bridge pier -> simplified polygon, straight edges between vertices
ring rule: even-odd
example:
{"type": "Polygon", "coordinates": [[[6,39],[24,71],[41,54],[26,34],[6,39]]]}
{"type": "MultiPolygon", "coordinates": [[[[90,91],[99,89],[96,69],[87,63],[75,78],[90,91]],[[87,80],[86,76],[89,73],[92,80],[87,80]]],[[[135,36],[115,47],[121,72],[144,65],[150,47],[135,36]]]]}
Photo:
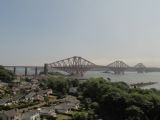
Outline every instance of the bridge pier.
{"type": "Polygon", "coordinates": [[[25,76],[29,75],[28,74],[28,69],[29,68],[25,67],[25,76]]]}
{"type": "Polygon", "coordinates": [[[48,64],[44,64],[44,74],[47,75],[48,73],[48,64]]]}
{"type": "Polygon", "coordinates": [[[126,70],[113,70],[114,74],[117,75],[124,75],[125,71],[126,70]]]}
{"type": "Polygon", "coordinates": [[[39,68],[35,67],[35,76],[39,75],[38,74],[38,69],[39,68]]]}
{"type": "Polygon", "coordinates": [[[13,68],[13,73],[16,74],[16,67],[13,68]]]}
{"type": "Polygon", "coordinates": [[[78,77],[83,77],[84,73],[83,72],[79,72],[77,71],[70,74],[70,75],[78,77]]]}
{"type": "Polygon", "coordinates": [[[143,69],[136,69],[137,73],[144,73],[146,71],[143,69]]]}

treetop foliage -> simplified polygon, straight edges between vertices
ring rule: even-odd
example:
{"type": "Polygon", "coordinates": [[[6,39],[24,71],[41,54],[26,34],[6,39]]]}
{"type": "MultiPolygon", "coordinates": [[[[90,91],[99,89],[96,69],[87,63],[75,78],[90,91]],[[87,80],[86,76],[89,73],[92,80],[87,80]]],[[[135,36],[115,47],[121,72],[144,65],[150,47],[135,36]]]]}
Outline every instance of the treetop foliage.
{"type": "Polygon", "coordinates": [[[9,82],[15,78],[15,74],[14,74],[10,71],[5,69],[4,67],[0,65],[0,80],[2,80],[4,82],[9,82]]]}
{"type": "Polygon", "coordinates": [[[101,115],[105,120],[159,120],[160,106],[160,93],[159,91],[155,89],[145,90],[138,88],[130,88],[126,83],[122,82],[111,82],[106,80],[102,78],[93,78],[89,80],[80,85],[81,89],[80,90],[82,91],[84,99],[86,98],[90,98],[91,102],[89,103],[96,102],[97,102],[99,107],[98,108],[97,114],[101,115]]]}

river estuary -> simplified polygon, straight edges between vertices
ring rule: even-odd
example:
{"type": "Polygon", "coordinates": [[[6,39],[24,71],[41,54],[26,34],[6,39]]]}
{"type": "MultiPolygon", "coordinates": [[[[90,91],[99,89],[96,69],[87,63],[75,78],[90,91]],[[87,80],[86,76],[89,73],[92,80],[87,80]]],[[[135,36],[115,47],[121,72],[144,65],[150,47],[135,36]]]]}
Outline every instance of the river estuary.
{"type": "Polygon", "coordinates": [[[119,81],[123,81],[129,84],[138,83],[144,82],[142,83],[150,82],[157,82],[157,84],[149,85],[148,85],[142,88],[153,88],[160,89],[160,72],[152,72],[139,74],[135,72],[125,72],[125,74],[123,75],[116,75],[109,73],[103,73],[103,71],[88,71],[84,76],[84,78],[97,77],[103,77],[107,79],[108,78],[112,79],[110,80],[114,82],[119,81]]]}
{"type": "MultiPolygon", "coordinates": [[[[145,83],[150,82],[157,82],[157,84],[149,85],[148,85],[142,88],[155,88],[160,90],[160,72],[151,72],[139,74],[135,72],[125,72],[125,74],[123,75],[117,75],[109,73],[103,73],[103,71],[89,71],[84,74],[84,78],[97,77],[103,77],[107,79],[108,78],[112,79],[110,80],[114,82],[119,81],[123,81],[129,84],[137,83],[141,83],[141,82],[145,83]]],[[[24,69],[17,69],[17,73],[22,74],[24,74],[24,69]]],[[[28,74],[34,74],[34,69],[32,70],[33,69],[29,69],[28,72],[28,74]]],[[[39,70],[38,70],[39,72],[41,71],[39,70]]]]}

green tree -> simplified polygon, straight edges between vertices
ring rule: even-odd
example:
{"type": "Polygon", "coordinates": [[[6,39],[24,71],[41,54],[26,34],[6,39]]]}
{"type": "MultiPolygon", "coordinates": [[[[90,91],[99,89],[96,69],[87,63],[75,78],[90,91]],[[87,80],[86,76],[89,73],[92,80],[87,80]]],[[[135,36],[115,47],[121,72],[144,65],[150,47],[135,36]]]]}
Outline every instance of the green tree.
{"type": "Polygon", "coordinates": [[[73,114],[73,120],[88,120],[88,113],[84,112],[77,112],[73,114]]]}
{"type": "Polygon", "coordinates": [[[54,90],[52,91],[58,92],[64,94],[66,94],[67,93],[69,89],[69,85],[66,78],[62,77],[52,77],[48,78],[47,86],[52,89],[54,90]]]}
{"type": "Polygon", "coordinates": [[[145,115],[144,112],[138,107],[133,105],[128,108],[126,108],[126,119],[124,120],[147,120],[145,119],[145,115]]]}
{"type": "Polygon", "coordinates": [[[94,111],[95,113],[100,115],[103,119],[108,120],[159,120],[160,116],[159,114],[160,112],[160,91],[155,89],[147,90],[145,90],[137,88],[130,88],[126,83],[122,82],[110,82],[102,78],[92,78],[87,81],[81,84],[80,83],[79,89],[81,93],[82,97],[81,98],[83,102],[85,107],[88,111],[90,109],[94,110],[98,105],[98,111],[96,110],[94,111]],[[91,100],[88,103],[87,100],[91,100]]]}
{"type": "Polygon", "coordinates": [[[15,74],[14,74],[10,71],[6,69],[2,66],[0,66],[0,80],[2,80],[4,82],[9,82],[13,80],[14,78],[15,80],[15,74]]]}

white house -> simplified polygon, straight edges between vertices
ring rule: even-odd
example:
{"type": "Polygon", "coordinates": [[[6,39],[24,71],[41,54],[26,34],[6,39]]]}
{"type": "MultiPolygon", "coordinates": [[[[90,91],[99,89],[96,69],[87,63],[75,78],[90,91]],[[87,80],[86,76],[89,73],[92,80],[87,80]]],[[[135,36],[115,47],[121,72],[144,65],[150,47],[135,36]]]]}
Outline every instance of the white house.
{"type": "Polygon", "coordinates": [[[45,107],[43,108],[42,108],[38,111],[40,111],[40,116],[43,118],[53,117],[57,117],[57,115],[54,108],[52,107],[45,107]]]}
{"type": "Polygon", "coordinates": [[[22,119],[20,120],[40,120],[40,115],[38,111],[37,110],[33,110],[31,111],[26,112],[22,115],[22,119]]]}

